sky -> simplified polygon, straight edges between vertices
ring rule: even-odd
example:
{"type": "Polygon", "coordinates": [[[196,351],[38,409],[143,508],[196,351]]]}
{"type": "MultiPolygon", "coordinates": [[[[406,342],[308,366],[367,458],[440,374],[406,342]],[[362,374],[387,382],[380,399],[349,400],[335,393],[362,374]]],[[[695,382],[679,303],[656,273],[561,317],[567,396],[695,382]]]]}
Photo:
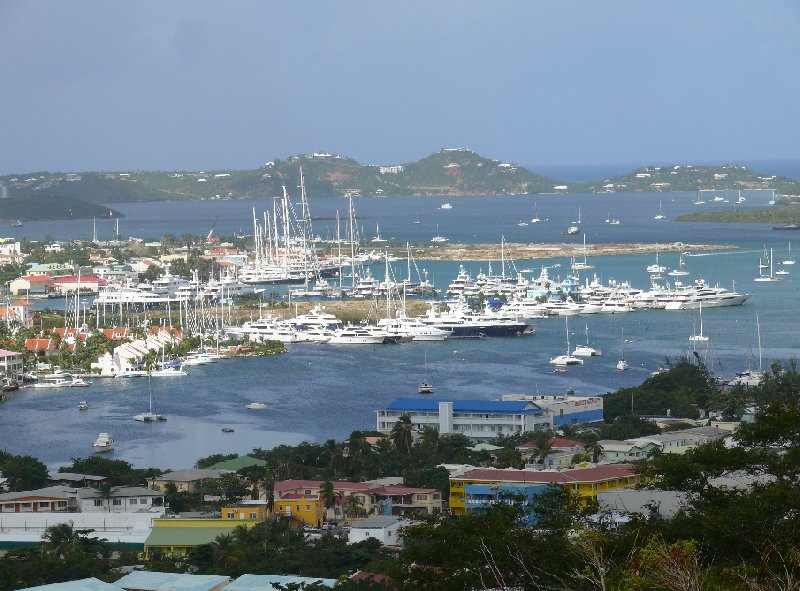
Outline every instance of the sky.
{"type": "Polygon", "coordinates": [[[378,1],[242,0],[210,1],[0,0],[0,174],[35,171],[244,169],[298,153],[331,152],[371,164],[396,164],[416,160],[445,147],[468,147],[484,156],[532,166],[616,163],[693,164],[800,158],[800,3],[795,0],[528,0],[470,1],[430,0],[378,1]]]}

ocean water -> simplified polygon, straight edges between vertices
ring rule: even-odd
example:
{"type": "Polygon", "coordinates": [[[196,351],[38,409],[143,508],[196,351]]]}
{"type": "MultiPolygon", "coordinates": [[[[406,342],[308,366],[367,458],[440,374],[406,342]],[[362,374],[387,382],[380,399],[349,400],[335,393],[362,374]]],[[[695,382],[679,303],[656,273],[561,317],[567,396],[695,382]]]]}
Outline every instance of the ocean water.
{"type": "MultiPolygon", "coordinates": [[[[638,384],[669,359],[692,353],[688,337],[698,320],[697,311],[641,311],[624,314],[569,318],[570,343],[583,341],[586,325],[593,345],[602,349],[604,354],[562,374],[552,374],[548,359],[565,349],[565,320],[559,317],[538,321],[536,335],[516,338],[448,341],[372,347],[305,344],[289,345],[289,354],[263,358],[241,358],[189,369],[189,377],[151,379],[155,410],[170,417],[165,423],[144,424],[133,421],[132,415],[147,409],[148,379],[99,379],[89,388],[54,390],[24,389],[0,406],[0,449],[37,456],[53,467],[91,453],[91,443],[99,431],[112,431],[118,446],[111,456],[128,460],[139,466],[188,467],[199,457],[218,452],[245,453],[253,448],[345,437],[354,429],[374,428],[376,411],[398,396],[416,396],[426,356],[428,376],[437,389],[433,397],[492,399],[507,393],[561,393],[572,387],[578,394],[595,395],[638,384]],[[632,369],[621,373],[614,368],[623,347],[632,369]],[[250,401],[267,402],[269,409],[255,412],[244,407],[250,401]],[[78,400],[88,400],[89,411],[77,411],[78,400]],[[221,427],[234,427],[234,433],[222,433],[221,427]]],[[[423,243],[438,232],[462,242],[521,242],[582,241],[563,233],[580,216],[588,242],[712,243],[736,247],[685,258],[690,275],[752,294],[745,306],[703,310],[704,332],[712,337],[710,343],[697,351],[715,371],[726,377],[758,361],[756,314],[760,321],[764,367],[774,360],[789,361],[797,352],[799,279],[791,277],[779,283],[753,283],[763,248],[773,248],[776,261],[784,259],[793,232],[779,232],[763,225],[691,224],[652,220],[660,208],[669,217],[702,208],[692,205],[694,193],[660,194],[356,199],[356,208],[364,236],[371,238],[378,222],[383,238],[423,243]],[[547,222],[519,228],[520,219],[530,220],[534,212],[547,222]],[[619,227],[603,223],[608,216],[620,219],[619,227]],[[453,204],[451,211],[438,209],[446,200],[453,204]]],[[[205,234],[215,219],[218,232],[248,231],[252,205],[259,211],[270,202],[222,202],[135,204],[121,206],[128,217],[121,222],[122,234],[157,237],[166,232],[205,234]]],[[[654,254],[598,257],[591,259],[600,278],[626,280],[643,289],[649,284],[645,266],[656,261],[654,254]]],[[[59,223],[29,223],[21,230],[29,237],[89,238],[91,220],[59,223]]],[[[311,199],[315,233],[334,236],[336,211],[346,212],[347,201],[339,198],[311,199]]],[[[418,261],[438,286],[445,287],[457,272],[458,262],[418,261]]],[[[558,265],[550,275],[565,273],[569,262],[566,258],[512,262],[519,269],[558,265]]],[[[747,192],[745,208],[766,205],[766,192],[747,192]]],[[[488,268],[489,261],[463,263],[473,275],[488,268]]],[[[678,253],[664,253],[659,260],[669,268],[677,266],[678,253]]],[[[405,263],[397,263],[396,273],[405,276],[405,263]]],[[[380,264],[372,270],[382,277],[380,264]]],[[[708,204],[703,208],[732,207],[708,204]]]]}

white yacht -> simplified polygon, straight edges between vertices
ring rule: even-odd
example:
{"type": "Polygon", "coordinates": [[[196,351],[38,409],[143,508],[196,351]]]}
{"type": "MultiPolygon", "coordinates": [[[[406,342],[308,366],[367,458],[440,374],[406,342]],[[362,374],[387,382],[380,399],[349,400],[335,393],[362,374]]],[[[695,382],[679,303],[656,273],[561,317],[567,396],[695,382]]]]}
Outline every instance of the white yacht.
{"type": "Polygon", "coordinates": [[[54,388],[67,387],[71,385],[73,381],[70,375],[61,373],[62,374],[55,374],[44,376],[40,376],[37,382],[32,386],[35,388],[54,388]]]}
{"type": "Polygon", "coordinates": [[[114,442],[113,438],[110,433],[101,432],[93,443],[92,446],[95,453],[101,453],[110,452],[114,450],[114,442]]]}
{"type": "Polygon", "coordinates": [[[411,336],[414,341],[442,341],[447,339],[451,335],[448,331],[432,326],[426,324],[418,318],[409,317],[399,312],[394,319],[380,319],[377,323],[378,327],[385,328],[390,335],[406,335],[411,336]]]}
{"type": "Polygon", "coordinates": [[[385,340],[385,335],[378,334],[359,326],[348,325],[335,331],[327,343],[334,344],[382,344],[385,340]]]}
{"type": "Polygon", "coordinates": [[[566,352],[566,353],[550,359],[549,363],[553,365],[562,367],[572,365],[581,365],[585,362],[583,360],[570,354],[569,332],[568,325],[568,318],[565,317],[566,352]]]}
{"type": "Polygon", "coordinates": [[[589,343],[588,324],[587,324],[585,329],[586,335],[586,345],[577,345],[573,351],[571,355],[578,357],[588,357],[599,356],[602,354],[602,350],[591,347],[589,343]]]}
{"type": "Polygon", "coordinates": [[[168,366],[160,369],[151,371],[149,376],[156,377],[180,377],[189,375],[187,371],[183,370],[182,366],[178,368],[172,366],[168,366]]]}
{"type": "Polygon", "coordinates": [[[267,409],[267,404],[258,402],[252,402],[245,405],[246,408],[252,410],[263,410],[267,409]]]}

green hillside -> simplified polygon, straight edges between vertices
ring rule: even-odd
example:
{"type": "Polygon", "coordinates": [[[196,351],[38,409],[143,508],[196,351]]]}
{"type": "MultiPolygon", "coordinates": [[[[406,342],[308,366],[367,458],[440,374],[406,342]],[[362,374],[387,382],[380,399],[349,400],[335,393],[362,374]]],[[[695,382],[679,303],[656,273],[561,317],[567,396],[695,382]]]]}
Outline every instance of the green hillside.
{"type": "Polygon", "coordinates": [[[45,195],[38,195],[34,196],[16,197],[0,199],[0,219],[11,220],[47,220],[70,219],[107,218],[124,217],[119,213],[105,206],[84,201],[79,199],[45,195]]]}

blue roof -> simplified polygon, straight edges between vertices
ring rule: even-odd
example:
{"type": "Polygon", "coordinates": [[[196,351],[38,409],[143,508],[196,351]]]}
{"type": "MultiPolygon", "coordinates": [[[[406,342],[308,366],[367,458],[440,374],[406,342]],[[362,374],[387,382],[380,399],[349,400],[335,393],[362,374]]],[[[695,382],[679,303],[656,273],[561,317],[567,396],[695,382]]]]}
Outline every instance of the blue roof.
{"type": "Polygon", "coordinates": [[[436,400],[425,398],[397,398],[387,405],[386,410],[399,411],[413,411],[438,412],[440,402],[453,402],[453,412],[469,412],[501,414],[525,414],[542,412],[542,408],[529,401],[497,401],[475,400],[436,400]]]}
{"type": "Polygon", "coordinates": [[[225,587],[225,591],[264,591],[278,588],[272,584],[277,583],[285,586],[293,583],[298,584],[309,584],[318,583],[332,588],[336,583],[336,579],[328,579],[316,577],[308,577],[289,575],[266,575],[244,574],[225,587]]]}
{"type": "Polygon", "coordinates": [[[140,571],[135,571],[117,580],[115,585],[124,589],[151,590],[190,591],[209,591],[229,581],[229,577],[218,575],[194,575],[188,574],[140,571]]]}
{"type": "Polygon", "coordinates": [[[120,587],[97,579],[92,577],[83,579],[59,583],[48,584],[29,588],[41,591],[123,591],[120,587]]]}

